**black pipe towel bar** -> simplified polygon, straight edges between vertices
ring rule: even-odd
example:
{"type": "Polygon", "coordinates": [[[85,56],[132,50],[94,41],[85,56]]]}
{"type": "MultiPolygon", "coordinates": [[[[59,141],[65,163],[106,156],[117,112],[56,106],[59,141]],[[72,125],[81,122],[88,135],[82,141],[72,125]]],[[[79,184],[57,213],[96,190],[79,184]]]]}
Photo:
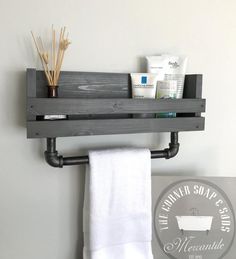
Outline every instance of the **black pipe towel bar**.
{"type": "MultiPolygon", "coordinates": [[[[62,168],[63,166],[74,165],[78,165],[85,164],[89,163],[89,158],[90,157],[86,156],[64,157],[58,154],[58,152],[56,149],[56,138],[47,138],[47,149],[44,154],[45,154],[45,159],[50,166],[62,168]]],[[[164,158],[169,159],[177,155],[179,149],[178,136],[178,132],[171,132],[171,140],[169,144],[169,148],[167,148],[163,150],[151,151],[151,158],[153,159],[160,158],[164,158]]]]}

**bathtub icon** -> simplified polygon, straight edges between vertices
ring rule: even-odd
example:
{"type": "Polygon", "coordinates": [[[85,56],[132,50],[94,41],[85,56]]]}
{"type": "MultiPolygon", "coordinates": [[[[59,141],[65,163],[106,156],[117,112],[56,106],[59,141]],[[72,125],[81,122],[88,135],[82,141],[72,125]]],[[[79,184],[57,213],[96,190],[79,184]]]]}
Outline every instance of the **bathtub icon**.
{"type": "Polygon", "coordinates": [[[182,233],[184,232],[182,231],[206,231],[207,233],[208,234],[211,229],[213,218],[213,216],[176,216],[178,226],[182,233]]]}

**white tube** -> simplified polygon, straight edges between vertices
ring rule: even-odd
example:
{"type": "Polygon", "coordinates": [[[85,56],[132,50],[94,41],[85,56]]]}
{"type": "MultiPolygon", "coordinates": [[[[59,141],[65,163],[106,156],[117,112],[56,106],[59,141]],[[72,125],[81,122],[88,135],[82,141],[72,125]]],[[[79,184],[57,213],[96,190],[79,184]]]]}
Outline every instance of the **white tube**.
{"type": "Polygon", "coordinates": [[[156,95],[156,91],[158,76],[157,74],[143,73],[131,73],[132,89],[132,98],[137,98],[142,99],[146,98],[151,99],[155,99],[156,95]]]}
{"type": "MultiPolygon", "coordinates": [[[[157,74],[143,73],[131,73],[132,89],[132,98],[145,99],[155,99],[156,97],[156,92],[158,76],[157,74]]],[[[143,118],[151,118],[155,117],[155,114],[136,114],[132,116],[134,117],[143,118]]]]}
{"type": "Polygon", "coordinates": [[[168,55],[161,55],[159,56],[152,56],[146,57],[147,59],[147,71],[151,73],[155,73],[159,72],[160,73],[158,74],[163,73],[164,75],[162,80],[176,80],[177,82],[177,89],[176,98],[178,99],[183,97],[184,82],[187,64],[187,57],[174,56],[168,55]]]}
{"type": "Polygon", "coordinates": [[[161,56],[148,56],[146,57],[147,65],[147,72],[150,73],[154,73],[158,75],[158,81],[160,81],[164,80],[165,73],[165,69],[167,64],[167,62],[166,58],[160,55],[161,56]]]}

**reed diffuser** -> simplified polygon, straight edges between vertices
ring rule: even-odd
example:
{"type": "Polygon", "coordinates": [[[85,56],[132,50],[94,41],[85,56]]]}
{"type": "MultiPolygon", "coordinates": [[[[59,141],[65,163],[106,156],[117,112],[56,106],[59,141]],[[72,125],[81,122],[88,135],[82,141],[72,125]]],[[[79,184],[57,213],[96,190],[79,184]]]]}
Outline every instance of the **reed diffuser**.
{"type": "MultiPolygon", "coordinates": [[[[58,41],[57,39],[56,31],[52,25],[52,37],[51,50],[49,51],[46,50],[41,37],[35,37],[33,32],[31,31],[34,43],[41,61],[44,72],[47,80],[48,94],[48,98],[58,98],[58,85],[60,74],[65,52],[71,42],[68,39],[68,34],[66,31],[66,27],[61,28],[59,37],[58,41]]],[[[66,115],[45,115],[43,116],[38,116],[38,120],[55,120],[66,119],[69,117],[66,115]]]]}
{"type": "Polygon", "coordinates": [[[51,97],[57,97],[57,91],[60,74],[65,52],[71,42],[68,39],[68,34],[66,31],[66,27],[61,28],[58,42],[56,32],[53,26],[52,27],[52,37],[51,50],[47,51],[44,46],[43,41],[41,37],[35,37],[33,32],[31,31],[34,43],[41,61],[47,81],[48,85],[48,96],[51,97]]]}

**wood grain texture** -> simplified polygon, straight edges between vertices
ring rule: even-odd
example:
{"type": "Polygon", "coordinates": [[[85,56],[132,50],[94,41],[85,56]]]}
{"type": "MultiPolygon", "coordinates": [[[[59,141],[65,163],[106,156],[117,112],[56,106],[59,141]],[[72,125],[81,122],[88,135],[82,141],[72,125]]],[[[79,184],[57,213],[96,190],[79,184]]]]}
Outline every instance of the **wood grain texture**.
{"type": "Polygon", "coordinates": [[[201,99],[161,99],[157,100],[145,99],[139,100],[141,99],[89,99],[47,98],[28,98],[28,113],[34,115],[46,115],[50,114],[57,115],[77,115],[100,114],[135,114],[146,113],[169,112],[187,113],[200,112],[205,112],[205,100],[201,99]]]}
{"type": "MultiPolygon", "coordinates": [[[[86,72],[76,72],[62,71],[60,76],[58,93],[59,97],[70,98],[131,98],[130,75],[126,73],[108,73],[86,72]]],[[[47,83],[44,75],[42,71],[37,71],[37,97],[47,97],[47,89],[46,87],[47,83]]]]}
{"type": "Polygon", "coordinates": [[[41,121],[36,121],[28,122],[28,138],[34,138],[57,137],[75,136],[96,135],[119,134],[139,133],[156,132],[188,131],[195,131],[204,129],[204,118],[200,117],[195,118],[166,118],[144,119],[117,119],[95,120],[75,120],[41,121]]]}

